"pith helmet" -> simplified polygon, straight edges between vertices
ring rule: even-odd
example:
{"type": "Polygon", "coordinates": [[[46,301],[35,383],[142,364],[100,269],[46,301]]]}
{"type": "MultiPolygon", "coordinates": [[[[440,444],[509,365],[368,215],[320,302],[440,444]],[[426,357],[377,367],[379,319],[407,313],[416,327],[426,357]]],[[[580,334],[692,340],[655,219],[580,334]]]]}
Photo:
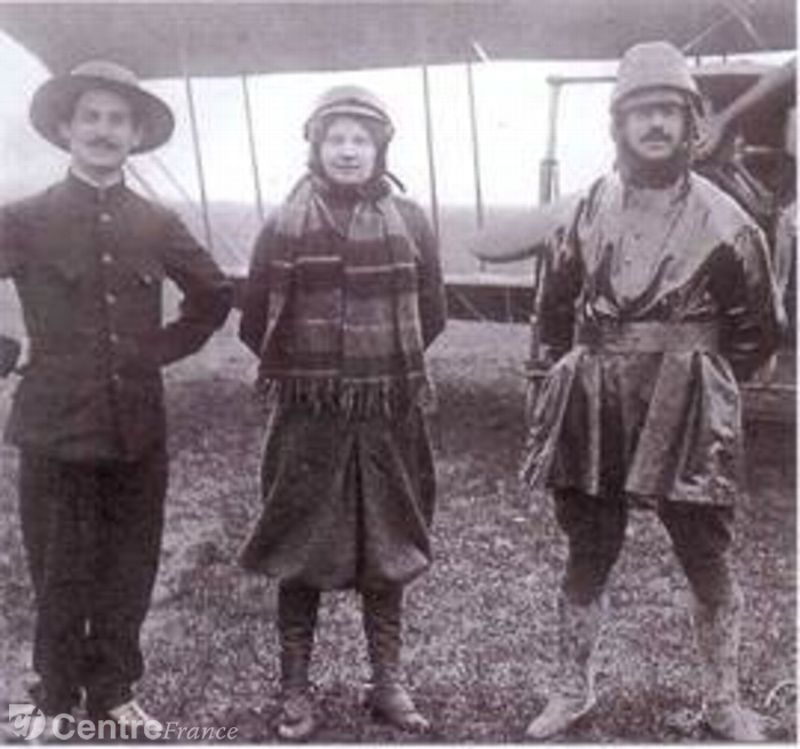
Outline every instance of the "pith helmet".
{"type": "Polygon", "coordinates": [[[385,130],[387,143],[394,135],[394,127],[387,109],[384,103],[370,91],[362,87],[351,85],[335,86],[322,94],[317,101],[311,114],[305,124],[304,133],[307,140],[314,140],[314,125],[328,115],[346,115],[366,118],[382,124],[385,130]]]}
{"type": "Polygon", "coordinates": [[[625,52],[619,65],[616,85],[612,94],[611,105],[612,110],[617,109],[625,98],[632,94],[646,89],[659,88],[668,88],[677,90],[685,94],[693,105],[699,109],[701,102],[700,94],[695,81],[691,75],[685,59],[681,52],[670,43],[663,41],[655,41],[634,45],[625,52]]]}
{"type": "Polygon", "coordinates": [[[174,117],[168,105],[159,98],[143,89],[133,72],[115,63],[103,60],[92,60],[80,64],[67,74],[52,78],[39,87],[33,98],[30,110],[30,119],[33,126],[43,137],[61,149],[68,149],[59,131],[59,124],[70,118],[77,100],[86,91],[94,89],[110,90],[122,96],[129,102],[142,129],[142,142],[131,152],[138,153],[152,150],[169,140],[174,128],[174,117]]]}

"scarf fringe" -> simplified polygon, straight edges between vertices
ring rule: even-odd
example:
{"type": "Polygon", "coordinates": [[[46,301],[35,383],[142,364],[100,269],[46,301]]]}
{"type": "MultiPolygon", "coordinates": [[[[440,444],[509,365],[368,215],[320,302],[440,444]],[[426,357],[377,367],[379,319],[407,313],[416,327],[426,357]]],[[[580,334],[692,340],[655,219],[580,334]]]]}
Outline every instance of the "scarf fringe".
{"type": "Polygon", "coordinates": [[[274,404],[307,407],[316,415],[324,412],[340,414],[349,420],[377,416],[392,417],[407,411],[411,406],[428,402],[429,385],[425,377],[421,375],[411,379],[386,377],[371,381],[347,380],[336,378],[311,378],[303,377],[259,378],[256,385],[256,392],[260,400],[270,409],[274,404]]]}

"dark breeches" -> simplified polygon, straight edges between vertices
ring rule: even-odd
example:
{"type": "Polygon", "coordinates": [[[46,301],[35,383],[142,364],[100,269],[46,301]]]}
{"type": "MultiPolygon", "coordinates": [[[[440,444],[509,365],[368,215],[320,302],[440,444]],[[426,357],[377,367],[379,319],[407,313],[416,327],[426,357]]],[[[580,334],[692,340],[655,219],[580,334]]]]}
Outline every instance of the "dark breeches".
{"type": "MultiPolygon", "coordinates": [[[[622,494],[611,498],[591,496],[577,490],[558,490],[555,494],[555,513],[560,526],[568,538],[569,553],[562,588],[568,600],[581,605],[587,605],[599,598],[605,587],[610,573],[622,549],[628,517],[628,499],[622,494]]],[[[661,500],[658,505],[658,516],[670,536],[674,550],[696,597],[704,604],[714,607],[727,603],[734,594],[736,583],[730,559],[730,548],[733,538],[733,507],[661,500]]]]}

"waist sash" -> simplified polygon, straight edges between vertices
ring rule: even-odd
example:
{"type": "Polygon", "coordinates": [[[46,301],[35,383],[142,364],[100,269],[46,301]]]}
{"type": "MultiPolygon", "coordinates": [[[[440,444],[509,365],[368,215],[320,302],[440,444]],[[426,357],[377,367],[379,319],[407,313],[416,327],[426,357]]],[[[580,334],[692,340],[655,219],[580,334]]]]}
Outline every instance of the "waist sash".
{"type": "Polygon", "coordinates": [[[717,322],[694,322],[672,323],[647,321],[645,322],[622,322],[584,323],[577,327],[575,339],[577,343],[602,352],[615,353],[650,353],[704,351],[719,352],[719,332],[717,322]]]}

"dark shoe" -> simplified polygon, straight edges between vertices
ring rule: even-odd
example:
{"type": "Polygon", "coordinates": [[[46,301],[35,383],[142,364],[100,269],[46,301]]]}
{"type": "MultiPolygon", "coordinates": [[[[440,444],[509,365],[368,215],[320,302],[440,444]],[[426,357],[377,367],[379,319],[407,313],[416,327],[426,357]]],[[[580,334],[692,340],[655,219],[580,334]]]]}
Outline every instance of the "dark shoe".
{"type": "Polygon", "coordinates": [[[43,681],[37,681],[28,687],[27,691],[31,701],[45,715],[53,716],[61,714],[70,714],[83,705],[84,690],[80,687],[74,687],[46,688],[43,681]]]}
{"type": "Polygon", "coordinates": [[[280,738],[287,740],[298,741],[309,738],[316,730],[318,726],[313,703],[309,691],[305,690],[293,690],[287,693],[282,702],[276,730],[280,738]]]}
{"type": "Polygon", "coordinates": [[[374,716],[385,721],[399,729],[413,733],[423,733],[430,730],[430,723],[417,709],[411,697],[405,688],[398,684],[372,686],[366,697],[366,703],[374,716]]]}

